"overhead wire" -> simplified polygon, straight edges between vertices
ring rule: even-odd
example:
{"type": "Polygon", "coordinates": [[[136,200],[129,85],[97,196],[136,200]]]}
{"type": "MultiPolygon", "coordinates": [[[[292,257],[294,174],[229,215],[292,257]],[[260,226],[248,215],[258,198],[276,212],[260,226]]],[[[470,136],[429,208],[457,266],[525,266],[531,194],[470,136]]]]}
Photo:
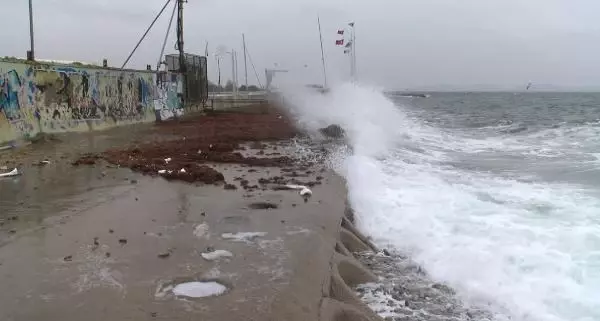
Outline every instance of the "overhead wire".
{"type": "Polygon", "coordinates": [[[121,69],[125,68],[125,67],[141,43],[145,38],[151,29],[158,19],[162,14],[168,5],[171,1],[172,0],[167,0],[166,2],[160,11],[146,30],[126,60],[121,67],[121,69]]]}
{"type": "Polygon", "coordinates": [[[162,46],[161,52],[158,60],[157,67],[157,71],[159,70],[163,57],[167,41],[168,41],[169,35],[172,27],[172,23],[174,19],[177,8],[177,6],[175,3],[172,13],[168,26],[164,40],[162,46]]]}

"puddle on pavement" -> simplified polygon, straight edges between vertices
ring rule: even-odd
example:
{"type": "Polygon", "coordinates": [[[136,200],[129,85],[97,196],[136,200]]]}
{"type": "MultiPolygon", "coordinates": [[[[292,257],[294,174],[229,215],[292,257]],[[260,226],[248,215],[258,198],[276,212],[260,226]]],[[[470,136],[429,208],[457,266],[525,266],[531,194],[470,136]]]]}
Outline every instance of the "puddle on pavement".
{"type": "Polygon", "coordinates": [[[67,210],[74,213],[109,200],[136,186],[128,178],[135,175],[127,169],[118,169],[101,162],[93,166],[72,167],[71,162],[82,153],[97,152],[131,142],[132,137],[143,136],[142,134],[148,127],[134,126],[124,135],[121,129],[98,133],[80,133],[56,135],[56,141],[25,146],[16,150],[0,152],[0,167],[18,168],[22,175],[14,177],[0,178],[0,246],[13,235],[43,225],[50,216],[64,215],[67,210]]]}

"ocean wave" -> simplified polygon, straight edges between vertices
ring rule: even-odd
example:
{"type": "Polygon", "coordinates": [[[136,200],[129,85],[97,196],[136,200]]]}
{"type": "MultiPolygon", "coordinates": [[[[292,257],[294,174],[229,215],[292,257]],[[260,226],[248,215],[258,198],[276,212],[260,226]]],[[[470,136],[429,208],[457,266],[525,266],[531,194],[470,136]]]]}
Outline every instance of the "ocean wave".
{"type": "MultiPolygon", "coordinates": [[[[600,202],[597,190],[570,183],[554,183],[527,175],[527,180],[512,177],[526,168],[536,169],[544,158],[557,159],[564,163],[568,158],[596,155],[600,128],[593,125],[567,126],[536,131],[524,130],[504,135],[484,136],[480,132],[439,128],[411,116],[403,106],[397,106],[378,90],[350,84],[345,84],[331,90],[327,95],[316,95],[303,92],[289,92],[286,98],[301,125],[313,130],[334,123],[344,127],[352,152],[339,155],[335,164],[348,183],[350,201],[356,212],[359,226],[380,244],[391,245],[423,266],[434,279],[451,285],[465,302],[486,307],[499,320],[524,320],[579,321],[600,319],[600,202]],[[516,169],[508,175],[501,170],[511,159],[516,169]],[[452,161],[456,164],[474,162],[477,166],[448,166],[452,161]]],[[[556,167],[565,171],[569,167],[556,167]]]]}

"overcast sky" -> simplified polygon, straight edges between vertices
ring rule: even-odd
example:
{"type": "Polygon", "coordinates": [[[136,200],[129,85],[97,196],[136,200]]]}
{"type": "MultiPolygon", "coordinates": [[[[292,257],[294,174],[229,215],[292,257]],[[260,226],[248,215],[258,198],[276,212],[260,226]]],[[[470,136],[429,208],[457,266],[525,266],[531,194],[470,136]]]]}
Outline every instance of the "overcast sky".
{"type": "MultiPolygon", "coordinates": [[[[563,86],[600,86],[600,0],[296,0],[189,0],[185,8],[185,46],[187,52],[203,54],[207,40],[211,55],[219,44],[239,50],[240,83],[243,83],[244,70],[241,49],[241,34],[246,33],[248,48],[259,75],[264,83],[264,68],[278,67],[291,70],[284,78],[306,83],[320,83],[322,79],[319,42],[316,16],[321,17],[329,78],[340,80],[348,78],[349,64],[340,47],[335,47],[336,31],[351,21],[356,22],[358,74],[361,81],[397,89],[441,86],[470,87],[486,84],[502,87],[523,86],[530,80],[536,83],[563,86]]],[[[98,63],[106,57],[112,66],[120,66],[165,0],[34,0],[37,57],[98,63]]],[[[0,56],[24,57],[28,46],[27,0],[0,0],[3,14],[0,31],[0,56]]],[[[170,13],[169,9],[160,19],[131,62],[130,67],[144,68],[146,64],[156,64],[170,13]]],[[[230,59],[222,62],[223,80],[231,77],[230,59]]],[[[210,57],[209,77],[215,81],[215,59],[210,57]]],[[[166,50],[173,53],[175,37],[173,33],[166,50]]],[[[249,66],[249,82],[257,83],[253,70],[249,66]]]]}

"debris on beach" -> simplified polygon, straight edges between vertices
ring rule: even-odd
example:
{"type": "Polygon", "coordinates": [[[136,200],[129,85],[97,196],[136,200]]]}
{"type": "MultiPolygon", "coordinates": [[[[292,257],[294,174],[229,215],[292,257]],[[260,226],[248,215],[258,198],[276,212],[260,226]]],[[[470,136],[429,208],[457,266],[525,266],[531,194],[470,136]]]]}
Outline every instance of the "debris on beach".
{"type": "Polygon", "coordinates": [[[157,254],[158,258],[164,259],[168,258],[171,254],[171,252],[169,251],[165,252],[164,252],[157,254]]]}
{"type": "Polygon", "coordinates": [[[171,248],[170,247],[167,251],[159,253],[157,256],[159,257],[157,258],[165,259],[171,256],[173,252],[173,249],[171,248]]]}
{"type": "Polygon", "coordinates": [[[99,155],[91,154],[85,154],[71,164],[74,166],[87,165],[95,165],[97,160],[101,158],[99,155]]]}
{"type": "Polygon", "coordinates": [[[8,177],[12,177],[21,175],[21,174],[17,168],[15,168],[11,171],[6,173],[0,173],[0,178],[8,177]]]}
{"type": "MultiPolygon", "coordinates": [[[[99,156],[109,162],[150,176],[161,176],[169,180],[181,180],[191,183],[200,182],[208,184],[219,184],[225,181],[222,173],[206,165],[215,163],[240,164],[255,167],[282,167],[291,165],[295,161],[290,157],[285,156],[273,157],[258,157],[245,155],[240,152],[248,142],[256,142],[257,146],[264,147],[263,141],[290,139],[296,136],[298,132],[291,119],[284,117],[283,121],[277,118],[281,113],[275,108],[263,105],[248,107],[249,111],[258,108],[266,112],[256,113],[232,112],[198,116],[194,118],[159,124],[152,129],[158,134],[174,135],[180,137],[175,139],[150,141],[126,148],[117,148],[106,151],[99,156]]],[[[78,162],[84,164],[91,164],[91,159],[78,162]]]]}
{"type": "Polygon", "coordinates": [[[36,166],[43,166],[47,165],[51,163],[49,160],[44,160],[37,162],[32,165],[36,166]]]}
{"type": "Polygon", "coordinates": [[[227,290],[227,287],[215,281],[209,282],[193,282],[178,284],[172,289],[172,293],[177,296],[180,296],[192,298],[199,298],[217,296],[224,294],[227,290]]]}
{"type": "Polygon", "coordinates": [[[301,185],[287,184],[289,185],[285,185],[285,188],[295,190],[299,190],[299,194],[304,197],[308,197],[312,196],[312,192],[307,186],[301,185]]]}
{"type": "Polygon", "coordinates": [[[201,253],[201,255],[205,260],[212,261],[218,260],[218,259],[226,257],[233,257],[233,255],[231,252],[224,250],[216,250],[209,252],[201,253]]]}

